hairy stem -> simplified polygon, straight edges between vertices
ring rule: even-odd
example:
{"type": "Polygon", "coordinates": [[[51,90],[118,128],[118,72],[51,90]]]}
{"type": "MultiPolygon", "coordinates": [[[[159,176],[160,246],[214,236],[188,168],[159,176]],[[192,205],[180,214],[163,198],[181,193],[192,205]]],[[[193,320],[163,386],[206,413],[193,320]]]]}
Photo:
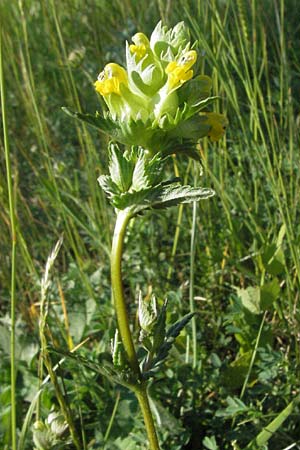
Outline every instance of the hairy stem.
{"type": "Polygon", "coordinates": [[[113,297],[116,313],[119,331],[129,365],[136,376],[140,383],[132,388],[136,395],[142,412],[148,437],[150,448],[152,450],[159,450],[159,445],[156,433],[155,426],[151,411],[147,392],[145,384],[141,381],[141,374],[135,349],[130,328],[123,287],[121,266],[124,240],[126,228],[131,218],[129,211],[119,211],[117,215],[111,253],[111,278],[113,297]]]}

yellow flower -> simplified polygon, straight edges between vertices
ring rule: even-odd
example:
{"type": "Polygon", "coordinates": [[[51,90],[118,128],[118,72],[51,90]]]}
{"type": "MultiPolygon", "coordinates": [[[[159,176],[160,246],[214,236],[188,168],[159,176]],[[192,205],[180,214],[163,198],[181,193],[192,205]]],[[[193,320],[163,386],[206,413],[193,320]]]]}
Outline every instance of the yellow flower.
{"type": "Polygon", "coordinates": [[[150,44],[149,40],[146,36],[145,34],[139,32],[135,34],[132,38],[132,40],[134,43],[129,46],[130,52],[136,56],[136,60],[137,62],[141,60],[146,54],[148,49],[150,48],[150,44]]]}
{"type": "Polygon", "coordinates": [[[190,50],[182,55],[178,61],[173,61],[168,64],[165,71],[168,76],[168,86],[169,90],[176,89],[182,85],[185,82],[189,80],[193,77],[193,70],[190,69],[195,63],[197,59],[197,54],[195,50],[190,50]]]}
{"type": "Polygon", "coordinates": [[[218,140],[224,135],[226,127],[228,123],[227,119],[224,115],[212,112],[211,112],[200,114],[206,116],[207,120],[206,119],[206,124],[210,125],[211,127],[207,135],[210,139],[212,141],[216,141],[218,140]]]}
{"type": "Polygon", "coordinates": [[[94,84],[96,91],[100,93],[103,97],[104,96],[114,93],[120,95],[120,85],[123,84],[128,87],[128,78],[126,70],[119,65],[115,63],[110,63],[105,66],[104,70],[100,73],[97,80],[94,84]]]}

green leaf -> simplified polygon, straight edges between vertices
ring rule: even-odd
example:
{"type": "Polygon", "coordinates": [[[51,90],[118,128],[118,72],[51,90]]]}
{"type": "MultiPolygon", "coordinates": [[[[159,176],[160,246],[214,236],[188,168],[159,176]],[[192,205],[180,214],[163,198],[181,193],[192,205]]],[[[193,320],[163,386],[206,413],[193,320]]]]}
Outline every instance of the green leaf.
{"type": "Polygon", "coordinates": [[[263,266],[268,273],[275,276],[279,274],[284,272],[285,268],[285,260],[284,253],[281,246],[278,247],[276,242],[265,247],[263,253],[261,254],[261,258],[263,266]]]}
{"type": "Polygon", "coordinates": [[[284,253],[282,247],[284,238],[286,233],[286,229],[285,225],[282,225],[279,231],[278,236],[276,242],[266,246],[263,250],[261,254],[261,259],[263,266],[268,273],[275,276],[285,271],[285,258],[284,253]]]}
{"type": "Polygon", "coordinates": [[[140,147],[133,148],[133,154],[135,158],[135,166],[133,171],[132,180],[132,184],[130,190],[132,192],[138,191],[159,185],[162,180],[163,176],[163,171],[168,157],[162,157],[158,154],[156,154],[152,157],[150,157],[147,151],[140,147]]]}
{"type": "Polygon", "coordinates": [[[158,316],[158,318],[155,324],[154,330],[153,333],[153,338],[152,353],[155,354],[159,348],[163,343],[166,335],[166,318],[167,300],[166,300],[163,305],[158,316]]]}
{"type": "Polygon", "coordinates": [[[208,188],[194,188],[190,186],[182,186],[178,183],[173,183],[169,185],[163,184],[146,189],[131,193],[129,192],[119,197],[114,199],[115,206],[120,209],[131,208],[133,214],[137,214],[147,209],[163,209],[183,203],[187,203],[206,199],[214,195],[214,191],[208,188]]]}
{"type": "Polygon", "coordinates": [[[114,183],[109,175],[100,175],[97,180],[100,186],[105,192],[108,196],[108,197],[112,197],[115,195],[119,195],[120,193],[117,185],[114,183]]]}
{"type": "Polygon", "coordinates": [[[215,96],[211,96],[213,97],[209,97],[202,100],[200,100],[191,107],[191,115],[194,114],[195,114],[201,111],[209,105],[219,99],[221,97],[215,96]]]}
{"type": "Polygon", "coordinates": [[[145,169],[145,173],[149,184],[149,186],[153,186],[157,185],[161,183],[163,179],[165,165],[168,161],[170,159],[169,156],[162,156],[158,154],[155,154],[149,161],[149,158],[146,159],[145,169]]]}
{"type": "Polygon", "coordinates": [[[245,404],[243,401],[236,397],[232,397],[228,396],[226,400],[228,406],[224,409],[216,411],[216,416],[219,417],[230,417],[232,418],[244,413],[248,411],[249,409],[245,404]]]}
{"type": "Polygon", "coordinates": [[[73,111],[67,107],[62,107],[61,109],[68,115],[74,118],[84,122],[97,128],[104,133],[112,136],[116,134],[114,130],[116,129],[116,123],[108,117],[104,118],[101,114],[97,112],[96,115],[87,114],[73,111]]]}
{"type": "MultiPolygon", "coordinates": [[[[118,437],[114,442],[115,448],[114,446],[113,450],[136,450],[137,446],[137,444],[133,437],[130,436],[125,438],[118,437]]],[[[105,447],[106,450],[110,449],[111,444],[110,442],[107,447],[105,447]]]]}
{"type": "Polygon", "coordinates": [[[185,100],[189,105],[195,105],[200,101],[206,99],[210,94],[212,86],[212,81],[210,77],[203,75],[199,75],[183,85],[178,91],[179,101],[180,105],[185,100]]]}
{"type": "Polygon", "coordinates": [[[279,282],[277,278],[274,278],[271,282],[267,283],[264,284],[260,289],[261,293],[261,297],[260,304],[262,310],[265,310],[269,309],[279,296],[280,292],[280,287],[279,282]]]}
{"type": "Polygon", "coordinates": [[[245,308],[253,314],[259,314],[263,311],[261,311],[260,302],[260,289],[257,285],[256,287],[249,287],[245,289],[243,289],[237,288],[237,293],[241,300],[243,307],[245,308]]]}
{"type": "Polygon", "coordinates": [[[198,162],[201,162],[201,157],[200,152],[195,146],[195,142],[192,141],[187,139],[183,139],[181,143],[176,145],[176,147],[172,147],[164,152],[165,155],[169,155],[174,154],[182,155],[186,157],[189,157],[193,159],[198,162]]]}
{"type": "MultiPolygon", "coordinates": [[[[189,433],[183,426],[182,421],[174,416],[172,411],[170,411],[168,407],[163,406],[161,402],[156,399],[155,400],[149,397],[150,406],[157,420],[159,427],[164,433],[169,432],[174,436],[178,436],[180,435],[183,440],[181,443],[184,444],[184,441],[188,440],[189,433]]],[[[178,449],[182,449],[182,446],[178,447],[173,446],[167,448],[173,450],[174,448],[178,449]]],[[[179,444],[178,440],[176,438],[176,443],[179,444]]]]}
{"type": "Polygon", "coordinates": [[[130,187],[132,183],[134,170],[135,170],[134,163],[130,159],[125,156],[116,144],[110,142],[109,149],[109,166],[110,176],[113,183],[119,188],[120,192],[127,192],[130,187]]]}
{"type": "Polygon", "coordinates": [[[244,450],[256,450],[260,448],[267,443],[274,434],[281,426],[294,410],[295,406],[300,402],[300,397],[298,396],[297,398],[290,402],[286,408],[278,414],[276,418],[264,427],[262,431],[257,435],[255,439],[250,442],[244,450]]]}
{"type": "Polygon", "coordinates": [[[58,354],[63,356],[71,360],[75,361],[78,366],[82,365],[94,372],[99,373],[104,376],[110,381],[119,384],[128,388],[131,388],[138,383],[136,375],[131,372],[130,368],[128,368],[121,370],[113,365],[113,364],[103,357],[100,362],[95,362],[88,359],[77,354],[52,347],[49,346],[48,348],[50,352],[58,354]]]}
{"type": "Polygon", "coordinates": [[[216,440],[214,436],[210,437],[208,437],[206,436],[203,440],[202,442],[205,448],[206,448],[210,450],[219,450],[219,446],[217,445],[216,440]]]}
{"type": "Polygon", "coordinates": [[[242,387],[246,376],[248,372],[252,354],[253,354],[253,350],[246,352],[239,356],[232,362],[230,364],[224,371],[222,375],[222,380],[225,386],[232,389],[238,389],[242,387]]]}
{"type": "Polygon", "coordinates": [[[111,344],[112,350],[112,354],[113,364],[115,368],[119,369],[123,369],[127,366],[126,362],[124,348],[122,342],[119,337],[119,334],[118,329],[116,329],[114,339],[113,339],[111,344]]]}
{"type": "Polygon", "coordinates": [[[257,315],[270,308],[277,299],[280,293],[280,286],[278,281],[275,277],[271,282],[267,283],[260,287],[259,286],[251,287],[251,286],[245,289],[241,289],[237,288],[237,293],[239,297],[244,308],[254,315],[257,315]]]}
{"type": "Polygon", "coordinates": [[[117,209],[123,210],[127,208],[131,210],[132,214],[133,215],[137,214],[143,210],[147,208],[147,197],[153,188],[149,188],[133,192],[127,192],[123,194],[113,196],[112,202],[117,209]]]}
{"type": "Polygon", "coordinates": [[[62,107],[63,111],[70,116],[96,128],[118,142],[130,146],[134,145],[146,148],[153,154],[159,153],[164,157],[172,154],[181,153],[191,157],[196,160],[200,160],[199,152],[195,148],[198,139],[206,135],[208,131],[209,126],[203,124],[203,119],[190,118],[206,106],[209,102],[215,100],[212,96],[196,106],[190,107],[186,104],[183,108],[178,108],[175,119],[166,115],[161,119],[163,122],[163,129],[154,124],[150,119],[145,123],[139,119],[135,120],[131,119],[127,121],[113,120],[107,112],[105,117],[98,112],[94,115],[75,112],[66,107],[62,107]]]}
{"type": "Polygon", "coordinates": [[[194,201],[199,201],[214,196],[214,191],[209,188],[196,188],[189,186],[182,186],[178,183],[164,186],[159,190],[152,193],[154,194],[152,200],[150,197],[150,207],[153,208],[160,209],[165,208],[183,203],[188,203],[194,201]]]}
{"type": "Polygon", "coordinates": [[[86,308],[84,303],[78,303],[76,306],[76,310],[72,311],[71,310],[68,314],[70,322],[70,333],[75,342],[80,342],[83,336],[86,325],[86,308]]]}
{"type": "Polygon", "coordinates": [[[110,143],[110,176],[106,175],[101,175],[98,179],[99,184],[112,200],[115,207],[119,209],[132,208],[143,205],[148,202],[147,198],[148,194],[159,187],[163,174],[164,165],[168,157],[161,157],[158,153],[151,158],[146,150],[140,147],[132,147],[130,151],[125,151],[123,154],[116,144],[110,143]]]}
{"type": "Polygon", "coordinates": [[[118,209],[122,210],[127,209],[131,210],[132,215],[138,214],[144,210],[153,208],[160,209],[184,203],[206,199],[214,195],[214,190],[207,188],[185,186],[179,185],[178,178],[162,183],[163,172],[168,156],[161,157],[158,153],[151,158],[146,150],[140,147],[132,147],[131,151],[122,153],[116,144],[110,143],[110,176],[106,175],[101,175],[98,179],[99,184],[111,199],[114,206],[118,209]]]}
{"type": "MultiPolygon", "coordinates": [[[[153,344],[153,348],[152,353],[157,352],[156,357],[152,360],[150,368],[148,368],[148,375],[146,372],[146,376],[151,376],[153,370],[157,369],[167,357],[171,348],[174,343],[176,338],[184,327],[191,319],[194,315],[194,313],[189,313],[179,320],[169,328],[163,341],[162,340],[163,332],[163,328],[161,333],[157,333],[159,340],[157,338],[155,348],[153,344]]],[[[166,317],[163,317],[164,322],[166,317]]],[[[165,322],[161,323],[164,325],[165,322]]]]}
{"type": "Polygon", "coordinates": [[[167,339],[171,339],[175,340],[179,335],[183,328],[185,327],[195,314],[194,312],[186,314],[183,318],[180,319],[174,324],[169,328],[166,335],[167,339]]]}
{"type": "Polygon", "coordinates": [[[196,141],[202,137],[207,136],[211,126],[205,122],[207,122],[207,118],[205,116],[201,116],[197,114],[187,120],[181,121],[178,124],[174,129],[169,132],[170,136],[178,137],[181,138],[192,139],[196,141]]]}
{"type": "Polygon", "coordinates": [[[139,295],[138,312],[139,322],[141,329],[147,332],[151,332],[157,318],[157,308],[156,299],[154,295],[152,294],[149,300],[148,299],[144,299],[142,295],[142,292],[140,290],[139,295]]]}
{"type": "Polygon", "coordinates": [[[272,275],[278,275],[284,272],[285,270],[285,258],[284,253],[281,247],[280,247],[278,248],[277,248],[272,257],[268,262],[265,267],[267,272],[272,275]]]}
{"type": "Polygon", "coordinates": [[[146,167],[147,163],[145,153],[144,151],[140,151],[134,167],[132,178],[132,182],[131,191],[140,191],[146,188],[147,188],[151,187],[151,183],[148,181],[150,181],[147,175],[146,167]]]}

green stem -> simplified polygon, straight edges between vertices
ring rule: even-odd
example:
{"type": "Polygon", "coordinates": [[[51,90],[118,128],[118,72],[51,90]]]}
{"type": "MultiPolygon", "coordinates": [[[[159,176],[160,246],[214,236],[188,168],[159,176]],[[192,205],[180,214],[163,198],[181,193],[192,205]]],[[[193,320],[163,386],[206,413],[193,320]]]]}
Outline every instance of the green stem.
{"type": "Polygon", "coordinates": [[[145,387],[140,389],[135,392],[142,412],[145,424],[151,450],[160,450],[159,444],[157,436],[153,418],[149,403],[148,395],[145,387]]]}
{"type": "Polygon", "coordinates": [[[55,390],[56,396],[64,417],[69,427],[71,437],[75,446],[77,450],[82,450],[82,446],[73,419],[70,409],[65,399],[57,378],[52,366],[52,362],[48,353],[46,349],[44,349],[45,351],[43,358],[46,367],[55,390]]]}
{"type": "Polygon", "coordinates": [[[128,361],[134,373],[140,377],[140,371],[130,329],[126,305],[123,288],[121,268],[121,264],[125,231],[131,217],[129,213],[125,211],[120,211],[117,215],[112,245],[111,256],[111,278],[113,297],[117,318],[118,326],[121,338],[128,361]]]}
{"type": "Polygon", "coordinates": [[[240,395],[240,399],[242,399],[245,393],[249,380],[252,370],[256,357],[261,337],[263,329],[264,324],[266,319],[267,312],[265,311],[262,319],[256,339],[255,345],[251,358],[250,364],[244,381],[242,389],[240,395]]]}
{"type": "Polygon", "coordinates": [[[118,407],[120,399],[120,390],[117,394],[117,396],[113,410],[108,426],[104,437],[104,442],[107,442],[108,439],[110,434],[111,430],[115,417],[118,407]]]}
{"type": "MultiPolygon", "coordinates": [[[[191,232],[190,255],[190,279],[189,300],[190,312],[195,313],[196,309],[195,304],[194,294],[195,264],[196,246],[196,242],[197,216],[197,209],[198,205],[196,201],[193,203],[192,226],[191,232]]],[[[192,329],[192,340],[193,362],[193,369],[196,369],[197,365],[197,333],[196,318],[194,315],[191,321],[192,329]]],[[[194,186],[197,186],[198,177],[198,173],[199,169],[195,167],[194,174],[194,186]]]]}
{"type": "MultiPolygon", "coordinates": [[[[191,239],[191,244],[190,267],[190,281],[189,298],[190,312],[195,312],[194,287],[195,258],[196,244],[196,236],[197,214],[197,204],[196,200],[193,204],[193,217],[191,239]]],[[[191,321],[192,329],[192,337],[193,359],[193,369],[196,369],[197,365],[197,336],[196,319],[194,315],[191,321]]]]}
{"type": "Polygon", "coordinates": [[[11,252],[11,335],[10,345],[11,377],[11,436],[12,450],[16,450],[17,446],[16,429],[16,372],[15,349],[15,320],[16,300],[15,296],[16,288],[16,244],[17,240],[16,235],[16,226],[15,209],[11,168],[9,145],[7,126],[6,113],[5,88],[3,65],[2,30],[0,30],[0,80],[1,100],[2,118],[5,154],[6,170],[8,193],[11,234],[12,249],[11,252]]]}
{"type": "Polygon", "coordinates": [[[123,287],[121,266],[124,240],[126,228],[131,218],[131,214],[127,211],[118,211],[112,243],[111,258],[111,278],[113,297],[116,313],[119,331],[129,365],[141,384],[131,387],[135,393],[139,403],[143,416],[151,450],[158,450],[160,449],[153,419],[149,403],[148,395],[145,384],[141,380],[141,374],[129,324],[128,316],[123,287]]]}

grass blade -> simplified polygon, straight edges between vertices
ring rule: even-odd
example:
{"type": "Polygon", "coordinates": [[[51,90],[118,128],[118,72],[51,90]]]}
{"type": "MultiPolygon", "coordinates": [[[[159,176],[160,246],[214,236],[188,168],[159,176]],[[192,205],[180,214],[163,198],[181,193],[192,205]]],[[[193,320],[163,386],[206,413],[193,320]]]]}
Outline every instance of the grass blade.
{"type": "Polygon", "coordinates": [[[259,448],[263,445],[267,443],[268,441],[280,427],[283,423],[290,415],[293,411],[296,405],[300,400],[300,396],[289,403],[287,407],[271,422],[260,432],[254,440],[250,442],[244,450],[254,450],[259,448]]]}
{"type": "Polygon", "coordinates": [[[2,30],[0,30],[0,83],[1,97],[2,119],[6,169],[7,184],[8,192],[9,210],[11,234],[11,295],[11,329],[10,352],[11,374],[10,372],[11,382],[11,438],[12,450],[16,450],[17,446],[16,423],[16,369],[15,346],[15,320],[16,300],[15,296],[16,290],[16,246],[17,242],[16,231],[16,227],[15,208],[13,192],[13,185],[11,167],[11,158],[10,154],[8,134],[6,112],[5,86],[3,66],[3,55],[2,30]]]}

